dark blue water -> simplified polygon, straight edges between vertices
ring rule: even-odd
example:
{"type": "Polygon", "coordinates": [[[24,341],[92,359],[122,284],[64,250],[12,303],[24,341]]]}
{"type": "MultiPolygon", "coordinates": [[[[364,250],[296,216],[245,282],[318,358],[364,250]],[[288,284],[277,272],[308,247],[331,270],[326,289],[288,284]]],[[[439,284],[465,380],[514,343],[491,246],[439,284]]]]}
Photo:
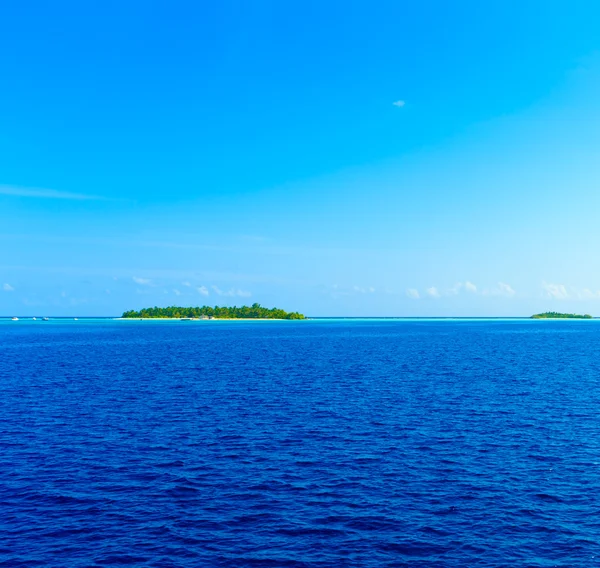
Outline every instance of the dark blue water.
{"type": "Polygon", "coordinates": [[[600,322],[228,322],[78,322],[2,322],[0,331],[0,565],[5,566],[365,566],[458,567],[475,566],[588,567],[600,564],[600,322]]]}

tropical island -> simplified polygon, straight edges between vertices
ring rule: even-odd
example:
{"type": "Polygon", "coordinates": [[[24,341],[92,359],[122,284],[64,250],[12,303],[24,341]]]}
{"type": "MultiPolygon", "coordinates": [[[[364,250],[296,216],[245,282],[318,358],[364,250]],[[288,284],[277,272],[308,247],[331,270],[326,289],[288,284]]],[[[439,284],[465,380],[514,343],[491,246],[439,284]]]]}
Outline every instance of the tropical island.
{"type": "Polygon", "coordinates": [[[581,315],[579,314],[561,313],[557,312],[546,312],[544,313],[536,314],[531,316],[531,319],[592,319],[592,316],[588,314],[581,315]]]}
{"type": "Polygon", "coordinates": [[[122,318],[126,319],[130,319],[134,318],[139,319],[270,319],[293,320],[301,320],[306,319],[304,315],[297,312],[287,312],[278,308],[266,308],[255,302],[252,306],[214,307],[207,306],[197,307],[177,307],[179,306],[145,308],[138,311],[132,310],[123,313],[122,318]]]}

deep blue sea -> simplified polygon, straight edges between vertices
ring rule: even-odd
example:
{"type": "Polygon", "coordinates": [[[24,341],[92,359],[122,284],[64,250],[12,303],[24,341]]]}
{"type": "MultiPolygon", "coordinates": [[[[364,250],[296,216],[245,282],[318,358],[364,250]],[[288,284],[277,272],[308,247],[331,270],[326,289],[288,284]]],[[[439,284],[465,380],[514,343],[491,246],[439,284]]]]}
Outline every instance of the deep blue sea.
{"type": "Polygon", "coordinates": [[[0,321],[0,566],[313,567],[473,567],[587,567],[600,565],[600,321],[436,321],[332,320],[296,322],[239,322],[5,321],[0,321]]]}

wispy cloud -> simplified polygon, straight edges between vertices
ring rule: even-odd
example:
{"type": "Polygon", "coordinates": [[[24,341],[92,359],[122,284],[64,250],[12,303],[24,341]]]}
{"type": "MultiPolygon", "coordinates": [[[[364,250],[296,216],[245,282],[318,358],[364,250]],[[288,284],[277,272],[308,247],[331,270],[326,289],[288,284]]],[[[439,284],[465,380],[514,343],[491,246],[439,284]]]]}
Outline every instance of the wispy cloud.
{"type": "Polygon", "coordinates": [[[405,106],[405,101],[403,100],[398,100],[394,102],[393,101],[393,106],[400,107],[400,108],[405,106]]]}
{"type": "Polygon", "coordinates": [[[447,290],[446,295],[455,296],[453,295],[458,295],[461,290],[463,286],[462,282],[457,282],[453,287],[447,290]]]}
{"type": "Polygon", "coordinates": [[[487,296],[501,296],[509,298],[516,296],[516,292],[508,283],[498,282],[497,286],[489,289],[485,289],[482,291],[482,295],[487,296]]]}
{"type": "Polygon", "coordinates": [[[446,291],[443,295],[451,295],[449,296],[458,295],[463,290],[470,293],[475,294],[477,293],[477,286],[468,280],[464,282],[458,282],[451,288],[446,291]]]}
{"type": "MultiPolygon", "coordinates": [[[[426,289],[424,294],[433,298],[446,298],[456,296],[465,293],[476,295],[489,296],[500,296],[510,298],[516,295],[516,291],[509,284],[502,282],[498,282],[497,285],[490,288],[485,288],[480,291],[474,283],[469,281],[456,282],[451,288],[439,288],[435,286],[426,289]]],[[[413,288],[406,289],[406,295],[411,298],[416,299],[421,298],[422,294],[418,290],[413,288]]]]}
{"type": "Polygon", "coordinates": [[[19,197],[46,198],[53,199],[76,200],[108,200],[105,198],[100,196],[77,193],[41,188],[29,188],[17,186],[5,185],[0,185],[0,195],[5,195],[19,197]]]}
{"type": "Polygon", "coordinates": [[[185,281],[181,283],[183,287],[184,286],[187,287],[191,287],[191,283],[189,281],[185,281]]]}
{"type": "Polygon", "coordinates": [[[565,286],[561,284],[556,284],[543,282],[542,286],[545,297],[555,299],[569,299],[570,295],[565,286]]]}
{"type": "Polygon", "coordinates": [[[410,298],[414,299],[418,299],[420,298],[420,294],[418,290],[413,288],[406,290],[406,295],[410,298]]]}
{"type": "Polygon", "coordinates": [[[336,284],[331,285],[324,288],[323,292],[327,294],[332,298],[337,300],[338,298],[352,295],[352,292],[336,283],[336,284]]]}
{"type": "Polygon", "coordinates": [[[567,286],[563,284],[549,283],[544,281],[542,284],[542,295],[544,298],[558,300],[591,300],[600,299],[600,290],[595,291],[590,288],[580,288],[572,286],[567,286]]]}
{"type": "Polygon", "coordinates": [[[146,278],[132,277],[132,279],[136,284],[141,285],[149,286],[153,285],[153,283],[151,279],[146,278]]]}
{"type": "Polygon", "coordinates": [[[196,288],[197,291],[200,295],[207,296],[209,295],[209,291],[205,286],[201,286],[196,288]]]}
{"type": "Polygon", "coordinates": [[[237,296],[242,297],[251,297],[251,292],[238,289],[232,289],[225,291],[214,285],[213,284],[212,288],[217,295],[227,297],[233,297],[237,296]]]}
{"type": "Polygon", "coordinates": [[[376,293],[378,289],[373,286],[344,285],[335,284],[326,286],[322,289],[323,293],[330,295],[332,298],[337,299],[343,297],[349,297],[359,295],[368,295],[376,293]]]}
{"type": "MultiPolygon", "coordinates": [[[[425,295],[435,298],[450,297],[459,295],[463,291],[475,294],[477,293],[477,287],[472,283],[468,281],[463,282],[456,282],[452,287],[441,289],[435,286],[425,289],[425,295]]],[[[422,297],[421,293],[416,288],[410,288],[405,291],[407,296],[414,299],[418,299],[422,297]]]]}
{"type": "Polygon", "coordinates": [[[516,292],[510,285],[502,282],[498,282],[498,288],[501,294],[505,296],[510,297],[515,296],[516,292]]]}
{"type": "Polygon", "coordinates": [[[584,299],[596,299],[600,298],[600,291],[595,292],[589,289],[589,288],[585,288],[578,293],[579,298],[584,299]]]}
{"type": "Polygon", "coordinates": [[[431,297],[435,298],[439,298],[440,297],[440,293],[436,287],[429,287],[428,289],[427,287],[426,293],[431,297]]]}
{"type": "Polygon", "coordinates": [[[181,295],[181,291],[177,289],[174,289],[172,290],[173,292],[176,296],[180,296],[181,295]]]}
{"type": "Polygon", "coordinates": [[[362,294],[372,293],[376,292],[374,287],[366,287],[368,288],[357,286],[353,286],[352,289],[355,292],[362,294]]]}
{"type": "Polygon", "coordinates": [[[7,283],[4,283],[2,287],[2,290],[6,292],[11,292],[15,290],[14,287],[7,283]]]}

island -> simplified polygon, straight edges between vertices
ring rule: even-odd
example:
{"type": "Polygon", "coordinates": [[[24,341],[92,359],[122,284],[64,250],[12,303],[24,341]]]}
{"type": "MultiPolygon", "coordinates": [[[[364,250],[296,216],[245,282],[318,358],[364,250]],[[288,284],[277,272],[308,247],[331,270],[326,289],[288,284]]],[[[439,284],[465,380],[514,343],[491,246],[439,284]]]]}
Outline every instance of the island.
{"type": "Polygon", "coordinates": [[[287,312],[278,308],[266,308],[255,302],[252,306],[214,307],[207,306],[197,307],[179,307],[177,306],[145,308],[138,311],[132,310],[124,312],[122,316],[123,319],[233,319],[260,319],[301,320],[306,319],[303,314],[296,312],[287,312]]]}
{"type": "Polygon", "coordinates": [[[544,313],[536,314],[531,316],[532,319],[592,319],[592,316],[588,314],[583,314],[585,315],[567,313],[551,312],[546,312],[544,313]]]}

